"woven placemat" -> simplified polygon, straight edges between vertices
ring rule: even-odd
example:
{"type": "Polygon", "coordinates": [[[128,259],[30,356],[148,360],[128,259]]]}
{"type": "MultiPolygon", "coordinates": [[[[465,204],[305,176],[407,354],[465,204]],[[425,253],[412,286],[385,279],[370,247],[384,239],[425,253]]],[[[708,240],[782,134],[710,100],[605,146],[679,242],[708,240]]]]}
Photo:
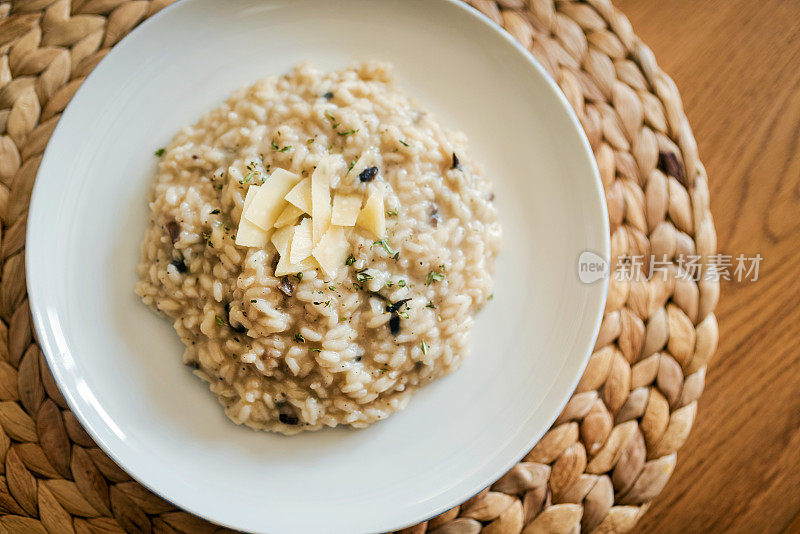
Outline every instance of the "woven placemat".
{"type": "MultiPolygon", "coordinates": [[[[32,332],[24,272],[26,214],[31,190],[43,150],[63,109],[87,74],[124,35],[172,0],[19,0],[0,5],[0,308],[0,532],[174,532],[197,533],[223,530],[178,509],[143,488],[118,467],[95,445],[69,410],[52,379],[32,332]]],[[[717,324],[713,312],[718,296],[718,281],[655,276],[650,280],[611,280],[604,321],[591,359],[577,390],[552,428],[523,460],[491,487],[458,507],[403,532],[442,534],[564,532],[623,532],[631,529],[666,483],[675,466],[676,452],[688,436],[704,384],[706,366],[717,345],[717,324]]],[[[652,52],[637,39],[628,20],[606,0],[471,0],[471,4],[507,30],[533,53],[560,85],[581,121],[596,155],[606,194],[612,234],[612,261],[627,254],[667,258],[671,272],[680,272],[678,256],[700,256],[705,264],[717,252],[706,178],[675,84],[658,67],[652,52]]]]}

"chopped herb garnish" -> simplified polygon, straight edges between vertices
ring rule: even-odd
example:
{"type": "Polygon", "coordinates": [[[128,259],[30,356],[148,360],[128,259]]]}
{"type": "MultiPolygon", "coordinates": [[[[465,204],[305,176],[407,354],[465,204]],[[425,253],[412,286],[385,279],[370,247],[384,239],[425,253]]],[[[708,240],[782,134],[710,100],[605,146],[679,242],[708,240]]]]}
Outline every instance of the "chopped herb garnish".
{"type": "Polygon", "coordinates": [[[385,287],[393,287],[394,283],[395,282],[389,281],[387,281],[385,285],[387,286],[385,287]]]}
{"type": "Polygon", "coordinates": [[[356,278],[358,282],[364,282],[373,279],[373,276],[367,273],[367,268],[361,270],[356,272],[356,278]]]}
{"type": "Polygon", "coordinates": [[[299,332],[295,334],[294,339],[299,342],[303,343],[306,341],[304,337],[301,333],[299,333],[299,332]]]}
{"type": "Polygon", "coordinates": [[[363,285],[359,283],[354,283],[352,284],[354,288],[354,289],[359,290],[363,289],[363,285]]]}
{"type": "Polygon", "coordinates": [[[452,155],[452,164],[451,169],[460,169],[461,167],[459,160],[456,154],[454,152],[452,155]]]}
{"type": "Polygon", "coordinates": [[[220,209],[215,209],[211,211],[210,214],[218,214],[220,213],[220,209]]]}
{"type": "Polygon", "coordinates": [[[493,293],[491,294],[490,294],[487,300],[491,301],[491,299],[492,301],[494,297],[493,293]]]}
{"type": "Polygon", "coordinates": [[[399,213],[398,210],[392,210],[386,212],[386,216],[390,217],[397,216],[398,216],[399,213]]]}
{"type": "Polygon", "coordinates": [[[427,355],[428,351],[428,347],[424,340],[423,339],[420,343],[420,347],[424,355],[427,355]]]}
{"type": "Polygon", "coordinates": [[[295,276],[298,280],[298,281],[302,281],[303,277],[303,273],[301,272],[297,272],[295,276]]]}
{"type": "Polygon", "coordinates": [[[356,129],[349,129],[349,130],[342,132],[336,132],[341,136],[347,136],[352,135],[358,132],[358,130],[356,129]]]}
{"type": "Polygon", "coordinates": [[[429,302],[426,306],[426,307],[431,309],[435,309],[437,307],[431,302],[433,301],[429,301],[429,302]]]}
{"type": "Polygon", "coordinates": [[[321,349],[317,348],[311,348],[310,351],[313,352],[321,352],[321,349]]]}
{"type": "Polygon", "coordinates": [[[399,259],[399,253],[391,248],[388,244],[385,239],[383,239],[374,241],[374,245],[379,245],[391,256],[395,259],[399,259]]]}
{"type": "Polygon", "coordinates": [[[329,100],[333,98],[334,95],[333,94],[330,90],[323,95],[324,98],[329,100]]]}
{"type": "Polygon", "coordinates": [[[349,255],[345,261],[345,265],[348,266],[349,266],[355,263],[356,260],[354,256],[352,254],[350,255],[349,255]]]}
{"type": "Polygon", "coordinates": [[[404,319],[408,319],[409,318],[408,313],[404,311],[400,311],[399,313],[398,311],[398,316],[404,319]]]}
{"type": "Polygon", "coordinates": [[[272,148],[277,151],[282,153],[286,152],[292,148],[292,145],[287,145],[283,147],[282,148],[277,145],[274,140],[271,143],[272,148]]]}
{"type": "Polygon", "coordinates": [[[256,171],[250,171],[238,182],[243,185],[249,182],[258,172],[256,171]]]}
{"type": "Polygon", "coordinates": [[[257,299],[251,299],[250,302],[252,303],[256,303],[257,301],[257,299]]]}
{"type": "Polygon", "coordinates": [[[352,160],[347,169],[346,174],[349,174],[350,172],[353,168],[355,166],[356,160],[352,160]]]}
{"type": "Polygon", "coordinates": [[[165,153],[165,148],[162,147],[162,148],[157,149],[154,153],[155,156],[160,157],[165,153]]]}
{"type": "Polygon", "coordinates": [[[406,281],[401,279],[398,283],[397,283],[399,287],[406,287],[407,284],[406,281]]]}
{"type": "Polygon", "coordinates": [[[444,279],[444,274],[439,272],[434,271],[430,271],[427,276],[426,281],[426,286],[427,286],[438,281],[440,281],[444,279]]]}
{"type": "Polygon", "coordinates": [[[222,326],[226,324],[226,322],[221,316],[217,315],[215,315],[215,320],[218,325],[222,326]]]}
{"type": "Polygon", "coordinates": [[[222,190],[223,186],[223,184],[215,184],[214,187],[217,190],[222,190]]]}
{"type": "Polygon", "coordinates": [[[337,288],[333,285],[329,285],[331,286],[328,286],[328,289],[332,290],[330,291],[335,291],[336,289],[337,288]]]}
{"type": "Polygon", "coordinates": [[[326,110],[324,113],[326,117],[331,122],[334,129],[338,127],[339,125],[336,118],[328,111],[326,110]]]}
{"type": "Polygon", "coordinates": [[[364,170],[359,174],[359,178],[361,182],[371,182],[375,178],[378,173],[378,167],[372,166],[364,170]]]}
{"type": "MultiPolygon", "coordinates": [[[[388,313],[398,313],[406,303],[413,299],[407,298],[398,301],[394,303],[387,304],[384,310],[388,313]]],[[[381,297],[383,296],[378,294],[376,295],[381,297]]],[[[388,298],[387,301],[388,303],[388,298]]],[[[408,317],[403,317],[406,318],[408,317]]]]}
{"type": "Polygon", "coordinates": [[[409,147],[410,146],[407,142],[403,140],[399,140],[400,143],[406,147],[409,147]]]}
{"type": "Polygon", "coordinates": [[[306,145],[310,145],[314,143],[315,139],[314,138],[310,138],[306,140],[306,145]]]}

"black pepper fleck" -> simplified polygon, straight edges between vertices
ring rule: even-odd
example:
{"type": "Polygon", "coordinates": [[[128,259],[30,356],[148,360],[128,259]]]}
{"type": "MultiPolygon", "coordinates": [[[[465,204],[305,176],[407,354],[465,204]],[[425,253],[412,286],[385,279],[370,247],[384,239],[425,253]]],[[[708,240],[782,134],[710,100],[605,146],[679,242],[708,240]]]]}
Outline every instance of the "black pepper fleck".
{"type": "Polygon", "coordinates": [[[389,321],[389,328],[392,335],[397,335],[400,331],[400,317],[397,315],[393,315],[389,321]]]}
{"type": "Polygon", "coordinates": [[[186,273],[188,270],[184,260],[181,258],[182,259],[175,260],[171,262],[171,265],[173,265],[179,273],[186,273]]]}
{"type": "Polygon", "coordinates": [[[172,220],[166,223],[166,228],[169,236],[173,244],[177,242],[180,236],[180,225],[176,221],[172,220]]]}
{"type": "Polygon", "coordinates": [[[359,174],[359,178],[361,182],[371,182],[376,176],[378,172],[378,169],[375,165],[364,170],[359,174]]]}

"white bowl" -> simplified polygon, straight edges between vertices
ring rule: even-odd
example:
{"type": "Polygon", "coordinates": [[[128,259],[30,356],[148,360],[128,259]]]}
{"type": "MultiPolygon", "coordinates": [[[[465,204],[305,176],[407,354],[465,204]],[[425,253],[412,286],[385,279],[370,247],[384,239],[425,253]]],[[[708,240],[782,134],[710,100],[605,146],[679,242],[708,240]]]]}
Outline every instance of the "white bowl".
{"type": "Polygon", "coordinates": [[[591,151],[574,114],[550,77],[509,35],[467,6],[450,0],[235,0],[186,0],[154,16],[115,47],[86,80],[59,121],[40,167],[33,196],[27,238],[27,278],[34,322],[51,370],[72,410],[99,445],[132,476],[174,504],[221,524],[251,532],[382,532],[412,524],[454,506],[493,482],[523,456],[544,433],[567,401],[581,374],[597,334],[605,302],[605,284],[581,285],[577,273],[577,257],[587,249],[609,257],[608,228],[602,189],[591,151]],[[471,353],[459,371],[419,391],[406,410],[363,430],[335,429],[289,437],[257,432],[230,423],[205,385],[181,364],[182,346],[168,321],[158,317],[134,296],[135,268],[148,212],[146,200],[157,162],[152,152],[238,87],[267,75],[284,73],[295,63],[306,59],[327,70],[372,57],[393,62],[401,86],[439,117],[445,127],[464,131],[495,185],[505,238],[496,276],[495,298],[477,317],[471,353]]]}

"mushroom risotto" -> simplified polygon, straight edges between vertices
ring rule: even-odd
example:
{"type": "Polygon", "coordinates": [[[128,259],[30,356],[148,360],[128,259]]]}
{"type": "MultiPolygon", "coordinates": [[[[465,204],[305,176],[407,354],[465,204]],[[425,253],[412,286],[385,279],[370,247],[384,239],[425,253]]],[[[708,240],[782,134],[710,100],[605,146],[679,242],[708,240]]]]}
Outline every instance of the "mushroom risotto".
{"type": "Polygon", "coordinates": [[[304,63],[282,77],[269,77],[234,92],[224,103],[175,135],[169,146],[156,152],[161,161],[149,199],[150,218],[143,242],[137,292],[146,304],[169,317],[186,347],[183,358],[209,386],[232,420],[259,429],[289,433],[339,425],[364,427],[404,407],[415,389],[456,369],[466,355],[474,314],[491,298],[493,265],[501,244],[501,231],[490,185],[468,153],[464,135],[446,130],[394,85],[389,64],[368,62],[326,74],[304,63]]]}

